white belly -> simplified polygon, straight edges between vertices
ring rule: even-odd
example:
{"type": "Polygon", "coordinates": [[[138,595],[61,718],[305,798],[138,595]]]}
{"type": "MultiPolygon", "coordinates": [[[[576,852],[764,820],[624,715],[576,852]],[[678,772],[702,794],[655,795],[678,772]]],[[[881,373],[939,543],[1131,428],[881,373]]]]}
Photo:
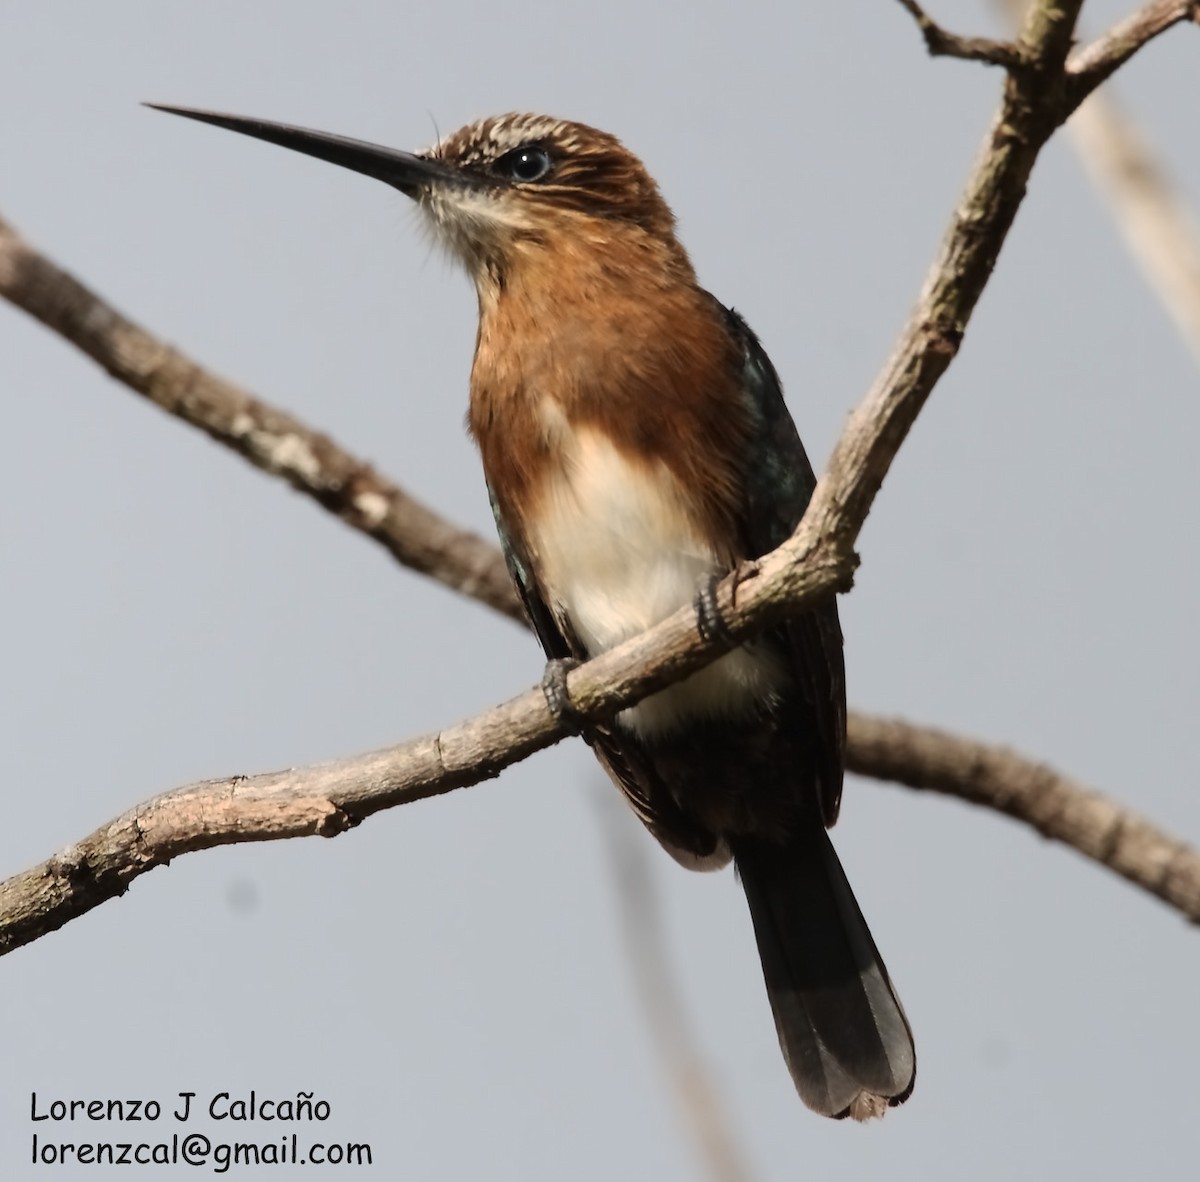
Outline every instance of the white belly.
{"type": "MultiPolygon", "coordinates": [[[[591,431],[574,431],[563,442],[563,468],[552,483],[530,537],[547,597],[565,614],[590,655],[596,655],[649,628],[693,599],[704,579],[721,569],[716,554],[698,537],[682,508],[678,483],[665,467],[628,462],[603,436],[591,431]]],[[[643,735],[664,734],[691,720],[745,715],[758,699],[767,698],[784,674],[777,661],[764,651],[739,648],[687,679],[619,714],[618,722],[643,735]]]]}

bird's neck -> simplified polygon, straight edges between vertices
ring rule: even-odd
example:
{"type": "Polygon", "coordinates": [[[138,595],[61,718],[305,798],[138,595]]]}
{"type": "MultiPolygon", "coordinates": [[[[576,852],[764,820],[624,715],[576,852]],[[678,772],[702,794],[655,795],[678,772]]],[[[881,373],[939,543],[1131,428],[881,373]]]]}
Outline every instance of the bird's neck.
{"type": "Polygon", "coordinates": [[[508,412],[516,402],[552,403],[570,420],[640,418],[646,411],[634,404],[651,380],[659,397],[671,400],[674,386],[693,377],[687,370],[710,360],[696,355],[698,336],[712,349],[721,343],[720,308],[698,286],[688,258],[676,241],[604,227],[589,230],[586,225],[573,234],[555,234],[513,250],[495,280],[479,283],[480,322],[472,378],[472,429],[487,431],[489,410],[502,403],[508,412]]]}
{"type": "Polygon", "coordinates": [[[699,303],[696,276],[685,251],[673,237],[653,237],[637,229],[602,223],[594,227],[585,222],[554,233],[515,240],[501,261],[474,273],[479,297],[481,333],[507,342],[513,332],[552,344],[555,336],[580,321],[595,326],[597,335],[605,324],[622,324],[632,307],[653,320],[674,313],[681,306],[699,303]]]}
{"type": "Polygon", "coordinates": [[[719,304],[698,286],[687,256],[673,241],[593,242],[564,236],[561,240],[540,243],[507,266],[499,283],[480,287],[480,324],[472,376],[469,426],[480,447],[489,484],[512,518],[534,511],[540,487],[572,456],[572,443],[580,431],[602,434],[631,464],[665,465],[681,488],[692,490],[706,530],[727,529],[735,501],[741,445],[748,429],[744,405],[737,393],[742,361],[719,304]]]}

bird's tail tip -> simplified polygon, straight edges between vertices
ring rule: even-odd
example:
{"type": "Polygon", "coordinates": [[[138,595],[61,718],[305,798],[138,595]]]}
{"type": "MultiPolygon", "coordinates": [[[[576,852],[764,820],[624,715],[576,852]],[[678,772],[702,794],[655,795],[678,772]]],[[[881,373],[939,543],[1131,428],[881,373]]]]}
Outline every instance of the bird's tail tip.
{"type": "Polygon", "coordinates": [[[783,1055],[802,1101],[812,1110],[835,1119],[849,1118],[860,1122],[879,1118],[911,1096],[915,1080],[915,1050],[907,1019],[823,826],[815,820],[781,845],[741,841],[733,848],[752,915],[767,990],[783,1055]]]}
{"type": "Polygon", "coordinates": [[[864,1123],[871,1120],[882,1118],[887,1112],[889,1108],[903,1101],[907,1096],[896,1099],[866,1092],[860,1092],[854,1099],[846,1111],[845,1116],[855,1121],[864,1123]]]}

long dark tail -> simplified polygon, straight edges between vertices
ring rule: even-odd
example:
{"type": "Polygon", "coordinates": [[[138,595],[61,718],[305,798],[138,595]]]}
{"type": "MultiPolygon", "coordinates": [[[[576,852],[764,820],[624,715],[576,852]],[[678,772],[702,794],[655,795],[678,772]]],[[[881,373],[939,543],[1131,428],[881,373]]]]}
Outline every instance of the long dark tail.
{"type": "Polygon", "coordinates": [[[915,1051],[911,1031],[887,972],[824,827],[815,818],[781,845],[741,838],[732,848],[750,907],[767,990],[783,1054],[801,1098],[808,1107],[829,1117],[866,1119],[906,1100],[915,1080],[915,1051]]]}

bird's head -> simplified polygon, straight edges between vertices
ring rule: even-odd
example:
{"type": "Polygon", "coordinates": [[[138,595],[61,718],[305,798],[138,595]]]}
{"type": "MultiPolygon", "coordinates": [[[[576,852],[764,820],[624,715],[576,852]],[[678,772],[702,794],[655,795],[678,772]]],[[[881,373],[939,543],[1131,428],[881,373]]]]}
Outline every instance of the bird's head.
{"type": "Polygon", "coordinates": [[[609,250],[650,252],[690,272],[690,266],[674,235],[674,219],[657,186],[640,161],[613,136],[585,125],[541,115],[516,113],[487,118],[465,126],[426,151],[411,153],[329,134],[266,121],[199,110],[150,104],[156,108],[265,140],[380,179],[415,200],[428,219],[437,239],[464,263],[480,287],[502,284],[513,267],[537,266],[548,250],[595,254],[609,250]]]}

